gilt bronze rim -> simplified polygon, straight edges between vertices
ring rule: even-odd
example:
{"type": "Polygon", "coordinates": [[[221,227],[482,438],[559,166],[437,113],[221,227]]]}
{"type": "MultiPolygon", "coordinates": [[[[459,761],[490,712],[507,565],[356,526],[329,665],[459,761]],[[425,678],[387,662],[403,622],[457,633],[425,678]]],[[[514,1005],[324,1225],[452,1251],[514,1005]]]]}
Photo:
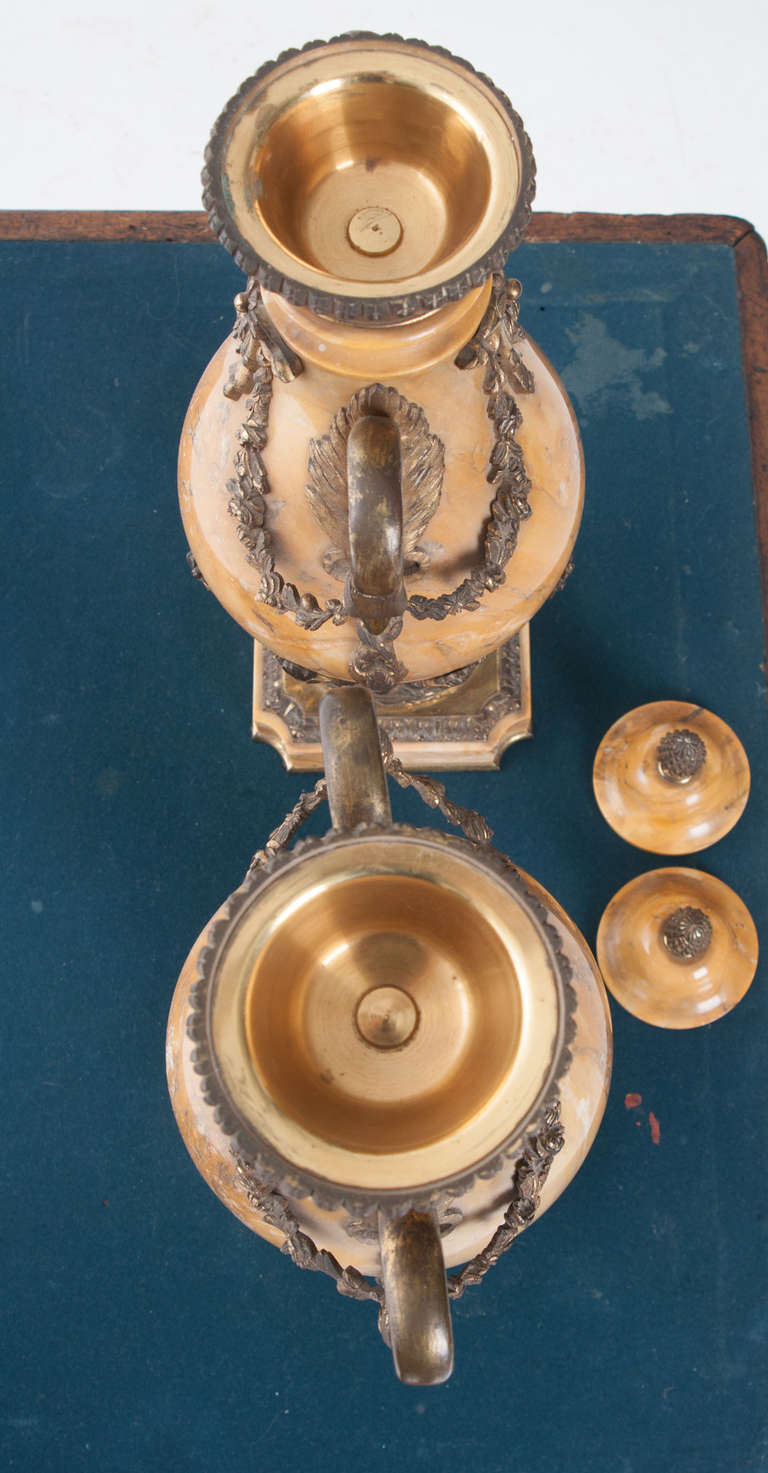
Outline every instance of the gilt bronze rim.
{"type": "MultiPolygon", "coordinates": [[[[211,928],[198,960],[198,981],[193,985],[188,1033],[195,1046],[192,1062],[203,1083],[203,1092],[222,1129],[232,1138],[233,1147],[261,1180],[296,1198],[310,1195],[319,1206],[332,1209],[341,1204],[349,1211],[364,1212],[374,1202],[423,1203],[448,1190],[455,1197],[467,1191],[479,1176],[492,1175],[539,1124],[558,1096],[558,1084],[570,1062],[569,1044],[574,1030],[575,993],[570,982],[570,967],[544,907],[529,891],[510,863],[494,849],[433,831],[396,825],[385,829],[364,829],[345,835],[334,833],[300,842],[256,873],[252,873],[230,899],[211,928]],[[366,861],[359,848],[379,844],[384,837],[415,845],[435,847],[454,861],[463,860],[493,885],[500,882],[537,937],[537,945],[546,956],[550,982],[554,989],[556,1019],[546,1060],[531,1058],[529,1091],[520,1114],[504,1133],[496,1130],[492,1146],[460,1168],[389,1186],[365,1185],[315,1170],[278,1150],[232,1093],[233,1065],[219,1056],[217,1042],[229,1027],[220,1008],[229,1009],[231,1017],[238,1016],[238,1002],[219,1003],[224,959],[241,920],[257,899],[298,864],[355,845],[355,864],[364,871],[366,861]]],[[[249,995],[252,979],[239,987],[244,998],[249,995]]],[[[448,1146],[439,1145],[447,1157],[448,1146]]]]}
{"type": "MultiPolygon", "coordinates": [[[[294,303],[338,320],[387,321],[410,318],[457,300],[503,267],[507,257],[521,237],[530,217],[535,187],[535,163],[529,137],[506,95],[472,65],[443,48],[396,35],[356,31],[282,52],[275,61],[267,62],[243,83],[216,120],[206,152],[203,174],[203,198],[212,231],[248,276],[294,303]],[[450,195],[448,217],[457,215],[456,202],[483,169],[488,169],[490,195],[475,231],[468,229],[460,240],[461,220],[454,225],[455,244],[440,260],[387,279],[351,279],[304,258],[300,251],[291,249],[291,228],[284,234],[262,218],[261,174],[252,190],[249,176],[242,184],[242,197],[237,197],[227,162],[236,124],[247,113],[255,112],[257,96],[292,62],[298,74],[313,52],[335,52],[342,57],[353,50],[353,43],[406,59],[412,64],[411,93],[419,95],[416,72],[448,65],[457,84],[474,92],[478,118],[463,119],[470,109],[441,104],[446,122],[465,132],[466,156],[462,175],[443,184],[450,195]],[[251,211],[246,229],[242,220],[251,211]]],[[[282,178],[298,142],[310,129],[296,127],[282,147],[287,158],[274,168],[282,188],[265,192],[272,202],[283,193],[282,178]]],[[[399,236],[385,232],[390,211],[381,204],[383,224],[377,225],[387,246],[378,259],[397,256],[399,236]]],[[[369,261],[373,256],[359,244],[361,209],[352,213],[349,242],[369,261]]],[[[294,104],[301,105],[301,86],[298,80],[294,104]]],[[[442,159],[450,157],[451,149],[442,149],[442,159]]]]}

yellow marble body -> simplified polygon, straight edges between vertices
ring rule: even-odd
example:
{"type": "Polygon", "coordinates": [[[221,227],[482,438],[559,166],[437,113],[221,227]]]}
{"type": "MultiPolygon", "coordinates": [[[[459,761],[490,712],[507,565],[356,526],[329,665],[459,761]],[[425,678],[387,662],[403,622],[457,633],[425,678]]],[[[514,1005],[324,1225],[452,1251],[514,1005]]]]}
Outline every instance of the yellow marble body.
{"type": "MultiPolygon", "coordinates": [[[[495,432],[482,388],[483,367],[459,370],[453,359],[475,330],[488,301],[489,284],[461,301],[413,322],[362,328],[330,322],[265,293],[265,305],[282,336],[301,355],[305,371],[288,383],[274,377],[264,460],[270,483],[266,514],[277,568],[285,579],[322,602],[343,596],[343,584],[324,571],[321,558],[330,543],[307,505],[306,490],[309,441],[326,434],[335,415],[359,389],[378,380],[419,405],[445,448],[445,473],[440,504],[422,539],[430,554],[429,568],[407,579],[407,593],[436,597],[452,591],[481,559],[481,540],[494,490],[485,477],[495,432]]],[[[584,474],[580,441],[572,410],[559,379],[531,339],[518,344],[522,358],[535,375],[535,391],[515,394],[524,421],[518,435],[532,485],[530,518],[523,523],[501,587],[484,595],[479,607],[438,621],[415,620],[407,611],[396,651],[409,679],[427,679],[480,660],[526,623],[552,591],[568,563],[581,519],[584,474]]],[[[260,573],[251,565],[228,506],[237,438],[246,414],[247,396],[233,402],[222,390],[238,360],[230,337],[210,362],[192,399],[182,434],[179,461],[180,507],[190,547],[210,589],[243,628],[283,658],[336,679],[349,679],[349,662],[358,644],[354,623],[326,624],[314,632],[300,628],[291,613],[278,613],[259,598],[260,573]]]]}

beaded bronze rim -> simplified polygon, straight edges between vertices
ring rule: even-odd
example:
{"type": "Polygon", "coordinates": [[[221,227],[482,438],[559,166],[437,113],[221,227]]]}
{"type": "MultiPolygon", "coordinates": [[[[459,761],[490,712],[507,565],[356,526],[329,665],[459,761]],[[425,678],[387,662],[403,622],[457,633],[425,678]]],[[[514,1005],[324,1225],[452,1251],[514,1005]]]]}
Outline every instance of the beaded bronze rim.
{"type": "MultiPolygon", "coordinates": [[[[530,217],[535,189],[535,164],[531,144],[522,122],[506,95],[468,62],[443,48],[396,35],[363,31],[344,33],[326,42],[312,41],[299,49],[289,49],[265,64],[244,82],[225,107],[214,126],[206,152],[202,176],[204,201],[211,229],[246,274],[255,277],[264,289],[281,294],[289,301],[338,320],[387,321],[407,319],[459,299],[504,266],[507,256],[520,240],[530,217]],[[387,295],[366,293],[363,282],[351,280],[349,292],[312,283],[274,263],[247,238],[237,222],[237,212],[224,165],[233,125],[244,105],[285,64],[314,52],[352,42],[380,44],[382,53],[410,48],[438,61],[448,62],[480,89],[487,89],[504,119],[516,157],[519,183],[506,220],[490,244],[481,243],[478,255],[449,277],[412,290],[398,291],[396,279],[387,295]]],[[[322,284],[323,271],[312,269],[307,273],[322,284]]],[[[434,278],[436,268],[427,273],[434,278]]]]}
{"type": "MultiPolygon", "coordinates": [[[[198,960],[198,979],[191,989],[188,1034],[195,1045],[193,1064],[202,1081],[203,1093],[223,1131],[233,1139],[233,1147],[260,1182],[298,1198],[310,1195],[320,1207],[344,1206],[350,1212],[364,1213],[374,1201],[407,1199],[410,1206],[426,1203],[449,1190],[452,1198],[463,1195],[480,1176],[493,1175],[527,1135],[537,1130],[558,1098],[559,1082],[568,1066],[575,1025],[575,996],[569,963],[541,902],[529,893],[511,862],[487,843],[478,844],[436,832],[397,825],[387,829],[356,831],[354,835],[330,833],[323,839],[306,839],[287,851],[285,845],[308,813],[326,796],[322,779],[310,803],[304,804],[295,822],[291,823],[292,814],[255,861],[242,886],[232,895],[210,930],[198,960]],[[286,1159],[245,1120],[232,1099],[209,1044],[218,959],[230,933],[256,893],[299,859],[356,838],[379,837],[385,832],[397,837],[432,841],[458,851],[504,881],[538,925],[548,953],[562,1008],[560,1038],[539,1096],[514,1131],[489,1156],[453,1176],[405,1190],[348,1187],[314,1174],[286,1159]]],[[[442,792],[442,785],[423,780],[412,784],[418,791],[425,782],[442,792]]],[[[468,812],[466,817],[471,829],[478,816],[468,812]]],[[[464,810],[456,810],[459,822],[463,824],[464,810]]],[[[431,792],[423,798],[433,803],[431,792]]]]}

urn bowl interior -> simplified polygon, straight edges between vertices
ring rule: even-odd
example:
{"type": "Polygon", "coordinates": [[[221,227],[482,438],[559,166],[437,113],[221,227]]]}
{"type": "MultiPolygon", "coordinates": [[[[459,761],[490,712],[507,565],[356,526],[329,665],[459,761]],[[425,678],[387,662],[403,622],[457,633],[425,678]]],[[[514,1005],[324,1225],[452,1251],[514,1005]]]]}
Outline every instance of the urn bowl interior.
{"type": "Polygon", "coordinates": [[[330,1144],[351,1151],[385,1153],[422,1147],[457,1129],[490,1098],[514,1063],[520,1040],[521,1010],[516,970],[496,930],[461,896],[414,876],[353,876],[314,895],[278,924],[254,964],[246,1001],[246,1028],[252,1060],[272,1098],[286,1115],[330,1144]]]}
{"type": "Polygon", "coordinates": [[[484,1160],[508,1138],[516,1139],[552,1084],[562,1042],[562,982],[548,939],[527,899],[484,864],[472,861],[470,846],[435,835],[424,841],[394,833],[350,838],[297,859],[248,896],[211,964],[209,1012],[210,1046],[230,1104],[259,1141],[297,1166],[331,1180],[372,1188],[405,1186],[453,1175],[484,1160]]]}
{"type": "Polygon", "coordinates": [[[278,119],[250,160],[250,204],[272,236],[304,265],[352,282],[396,282],[446,262],[463,247],[488,207],[491,183],[489,162],[478,134],[449,100],[395,79],[362,81],[353,75],[301,98],[278,119]]]}

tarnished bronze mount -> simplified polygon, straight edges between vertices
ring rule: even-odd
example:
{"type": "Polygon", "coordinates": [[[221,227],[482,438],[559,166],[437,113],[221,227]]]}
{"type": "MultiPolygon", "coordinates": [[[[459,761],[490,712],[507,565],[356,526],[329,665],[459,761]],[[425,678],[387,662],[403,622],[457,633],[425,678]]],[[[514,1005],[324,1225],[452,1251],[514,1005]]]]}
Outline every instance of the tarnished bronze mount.
{"type": "Polygon", "coordinates": [[[443,49],[393,35],[353,32],[282,54],[245,81],[219,117],[206,152],[203,197],[212,229],[246,273],[292,302],[337,319],[379,321],[407,319],[461,297],[501,268],[528,223],[535,186],[535,165],[528,135],[506,96],[472,66],[443,49]]]}
{"type": "MultiPolygon", "coordinates": [[[[523,1148],[516,1159],[502,1218],[485,1247],[457,1272],[448,1274],[446,1284],[449,1301],[460,1298],[468,1288],[480,1285],[489,1271],[512,1245],[521,1231],[532,1222],[540,1205],[542,1191],[554,1160],[565,1144],[559,1102],[555,1100],[537,1131],[527,1136],[523,1148]]],[[[379,1306],[379,1328],[385,1343],[391,1346],[392,1339],[383,1286],[367,1278],[356,1268],[342,1265],[327,1249],[320,1249],[302,1228],[287,1198],[276,1189],[263,1184],[244,1161],[238,1159],[237,1170],[250,1204],[266,1222],[283,1234],[282,1249],[300,1269],[322,1272],[334,1281],[340,1294],[360,1302],[373,1302],[379,1306]]],[[[353,1236],[354,1221],[350,1220],[347,1230],[353,1236]]]]}
{"type": "Polygon", "coordinates": [[[708,915],[698,907],[682,906],[671,913],[662,924],[661,937],[664,945],[672,957],[683,962],[689,962],[697,959],[706,953],[712,941],[712,925],[708,915]]]}
{"type": "Polygon", "coordinates": [[[659,772],[665,781],[679,785],[684,785],[691,781],[702,769],[706,760],[707,752],[706,746],[699,734],[686,728],[679,728],[665,733],[658,745],[656,755],[659,772]]]}
{"type": "MultiPolygon", "coordinates": [[[[270,485],[262,455],[267,442],[273,374],[290,379],[297,369],[274,336],[264,335],[260,290],[255,283],[235,300],[239,318],[234,335],[251,393],[235,456],[236,478],[228,482],[229,507],[250,562],[261,572],[260,597],[278,612],[292,614],[299,626],[314,632],[330,621],[337,625],[354,618],[361,644],[348,665],[349,675],[378,695],[401,684],[406,673],[394,651],[405,611],[417,620],[442,620],[452,614],[476,609],[485,594],[505,583],[507,563],[516,549],[521,523],[530,516],[530,483],[517,433],[522,419],[513,391],[531,393],[534,380],[515,346],[523,335],[518,322],[519,283],[497,273],[492,280],[489,306],[474,336],[455,360],[462,371],[482,364],[487,413],[496,430],[486,476],[493,493],[481,538],[482,557],[454,589],[434,597],[405,593],[402,427],[417,428],[416,447],[407,435],[417,490],[409,512],[409,533],[418,535],[439,501],[443,449],[429,432],[422,412],[392,389],[375,383],[358,392],[335,418],[326,437],[312,442],[308,468],[310,484],[306,492],[317,520],[338,538],[345,522],[353,566],[342,599],[334,596],[323,603],[285,579],[277,568],[266,518],[270,485]],[[359,412],[368,425],[357,431],[359,412]]],[[[223,391],[235,399],[242,391],[237,370],[223,391]]]]}
{"type": "Polygon", "coordinates": [[[348,599],[353,616],[363,621],[373,635],[380,635],[392,619],[401,614],[408,603],[404,585],[403,522],[400,437],[396,424],[387,416],[367,415],[359,419],[350,430],[347,446],[348,534],[351,564],[348,599]]]}
{"type": "MultiPolygon", "coordinates": [[[[529,632],[527,625],[497,651],[466,671],[416,684],[409,682],[376,698],[380,726],[392,740],[396,753],[407,767],[423,770],[497,768],[508,745],[531,734],[531,690],[529,632]]],[[[319,699],[327,682],[307,670],[285,664],[254,640],[252,735],[275,746],[289,770],[322,770],[323,763],[318,722],[319,699]]]]}

